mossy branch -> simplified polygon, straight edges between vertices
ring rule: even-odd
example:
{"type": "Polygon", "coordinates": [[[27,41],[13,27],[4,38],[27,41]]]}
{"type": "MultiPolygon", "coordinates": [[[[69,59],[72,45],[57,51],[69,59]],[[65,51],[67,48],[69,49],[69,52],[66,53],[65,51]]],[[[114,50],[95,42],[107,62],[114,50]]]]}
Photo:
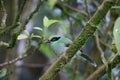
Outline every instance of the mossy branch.
{"type": "Polygon", "coordinates": [[[88,39],[90,37],[93,35],[97,28],[97,27],[102,19],[103,19],[110,8],[114,5],[117,0],[104,0],[104,1],[93,16],[92,18],[91,16],[91,18],[81,32],[78,36],[73,42],[70,47],[66,50],[66,52],[61,55],[49,68],[43,75],[43,76],[38,79],[40,80],[54,80],[55,77],[58,72],[67,64],[79,49],[82,48],[82,47],[88,39]]]}

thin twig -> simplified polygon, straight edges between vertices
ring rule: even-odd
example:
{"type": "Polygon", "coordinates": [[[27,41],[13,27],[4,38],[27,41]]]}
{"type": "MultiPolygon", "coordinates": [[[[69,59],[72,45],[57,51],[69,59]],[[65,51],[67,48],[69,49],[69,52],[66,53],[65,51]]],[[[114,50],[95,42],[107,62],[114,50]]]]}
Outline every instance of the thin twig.
{"type": "Polygon", "coordinates": [[[25,19],[25,20],[19,31],[20,34],[25,28],[25,27],[34,15],[37,11],[38,12],[39,9],[43,2],[41,1],[40,0],[35,10],[31,13],[27,19],[25,19]]]}
{"type": "Polygon", "coordinates": [[[101,76],[105,74],[106,70],[106,66],[104,65],[101,66],[89,76],[86,80],[96,80],[100,78],[101,76]]]}
{"type": "Polygon", "coordinates": [[[96,31],[96,41],[97,47],[101,54],[101,58],[103,63],[107,66],[107,64],[106,60],[104,56],[104,52],[101,47],[100,45],[100,41],[98,35],[98,31],[96,31]]]}
{"type": "Polygon", "coordinates": [[[3,11],[3,15],[1,25],[0,29],[1,27],[2,29],[6,27],[6,24],[7,14],[4,3],[3,4],[3,0],[1,0],[1,4],[3,11]]]}
{"type": "Polygon", "coordinates": [[[0,67],[4,67],[4,66],[12,64],[20,60],[23,60],[24,58],[29,56],[33,54],[33,52],[34,54],[36,50],[39,49],[42,43],[42,38],[39,43],[38,41],[38,45],[40,45],[31,49],[33,49],[28,55],[28,52],[32,46],[31,46],[29,42],[27,45],[27,49],[20,55],[16,58],[10,61],[2,63],[1,65],[0,63],[0,67]]]}
{"type": "MultiPolygon", "coordinates": [[[[97,80],[105,74],[106,70],[106,68],[107,68],[105,64],[104,64],[100,67],[87,78],[86,80],[97,80]]],[[[108,61],[110,62],[112,66],[110,67],[112,68],[116,67],[120,62],[120,55],[118,54],[117,53],[114,57],[110,57],[108,61]]]]}
{"type": "Polygon", "coordinates": [[[74,11],[84,15],[85,16],[87,16],[87,13],[85,11],[81,10],[80,10],[69,5],[65,3],[59,3],[61,2],[55,4],[57,5],[64,6],[74,11]]]}
{"type": "MultiPolygon", "coordinates": [[[[5,62],[1,64],[0,63],[0,67],[3,67],[7,65],[12,64],[18,61],[18,60],[22,60],[24,58],[28,56],[28,54],[26,54],[28,50],[30,47],[31,46],[27,46],[27,49],[20,55],[16,58],[10,61],[5,62]]],[[[30,44],[29,42],[28,45],[30,44]]]]}
{"type": "Polygon", "coordinates": [[[11,42],[9,47],[14,47],[16,43],[18,35],[23,31],[25,30],[25,27],[34,15],[37,11],[38,13],[39,8],[42,4],[43,2],[40,1],[35,10],[31,13],[27,19],[26,18],[23,24],[20,29],[16,32],[13,33],[11,42]]]}
{"type": "Polygon", "coordinates": [[[111,63],[107,62],[104,56],[104,53],[101,47],[100,46],[100,41],[98,36],[98,32],[96,30],[96,41],[97,47],[101,54],[101,58],[103,62],[106,67],[107,77],[108,80],[112,80],[112,74],[111,76],[112,71],[111,73],[112,70],[111,63]]]}
{"type": "Polygon", "coordinates": [[[90,16],[91,18],[88,8],[88,7],[87,3],[88,5],[87,1],[89,0],[84,0],[85,6],[85,10],[87,14],[88,19],[90,19],[90,16]]]}
{"type": "Polygon", "coordinates": [[[24,0],[20,8],[19,12],[18,12],[16,17],[11,27],[10,26],[10,30],[16,28],[16,26],[20,21],[20,17],[22,13],[27,2],[27,0],[24,0]]]}
{"type": "Polygon", "coordinates": [[[12,25],[8,27],[7,27],[3,30],[0,32],[0,36],[1,35],[5,33],[9,32],[15,28],[17,27],[15,26],[18,26],[20,21],[20,17],[23,11],[25,5],[27,1],[28,0],[24,0],[20,8],[19,12],[18,12],[16,17],[12,25]]]}
{"type": "Polygon", "coordinates": [[[63,6],[59,5],[56,7],[58,7],[62,10],[65,15],[66,13],[66,16],[73,18],[77,23],[78,21],[78,25],[79,23],[81,27],[85,27],[84,26],[80,19],[77,18],[72,15],[70,14],[72,13],[68,13],[68,12],[63,6]]]}
{"type": "Polygon", "coordinates": [[[4,66],[12,64],[18,61],[23,59],[23,58],[27,57],[26,53],[25,55],[21,55],[18,57],[10,61],[2,63],[1,65],[0,63],[0,67],[4,67],[4,66]]]}

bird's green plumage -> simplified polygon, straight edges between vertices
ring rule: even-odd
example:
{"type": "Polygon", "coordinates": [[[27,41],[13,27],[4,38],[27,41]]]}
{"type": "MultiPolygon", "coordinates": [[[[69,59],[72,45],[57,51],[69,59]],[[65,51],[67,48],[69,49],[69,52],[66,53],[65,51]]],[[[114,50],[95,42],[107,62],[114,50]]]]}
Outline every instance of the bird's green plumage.
{"type": "Polygon", "coordinates": [[[51,48],[53,49],[55,53],[60,54],[62,53],[67,49],[66,44],[71,44],[73,42],[71,40],[62,36],[56,35],[54,35],[50,37],[49,40],[50,40],[54,37],[59,37],[61,38],[57,41],[53,42],[50,43],[51,48]]]}
{"type": "MultiPolygon", "coordinates": [[[[50,41],[50,45],[54,52],[59,55],[66,51],[66,49],[69,47],[65,45],[69,45],[73,42],[71,40],[62,36],[56,35],[52,35],[54,36],[50,36],[49,41],[50,41]],[[54,40],[53,41],[53,39],[54,39],[54,40]],[[55,41],[55,39],[56,39],[56,40],[55,41]]],[[[83,57],[87,60],[94,66],[96,67],[97,65],[90,57],[86,55],[81,53],[80,50],[78,50],[76,55],[79,55],[83,57]]],[[[75,57],[74,55],[73,59],[75,57]]]]}

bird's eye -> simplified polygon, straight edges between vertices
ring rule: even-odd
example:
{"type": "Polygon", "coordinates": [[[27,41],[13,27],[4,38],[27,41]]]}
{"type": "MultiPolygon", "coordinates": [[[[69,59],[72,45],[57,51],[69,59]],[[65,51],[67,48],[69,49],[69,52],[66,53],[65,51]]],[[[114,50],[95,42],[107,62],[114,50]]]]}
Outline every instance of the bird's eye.
{"type": "Polygon", "coordinates": [[[55,37],[50,40],[52,41],[56,41],[60,39],[60,37],[55,37]]]}

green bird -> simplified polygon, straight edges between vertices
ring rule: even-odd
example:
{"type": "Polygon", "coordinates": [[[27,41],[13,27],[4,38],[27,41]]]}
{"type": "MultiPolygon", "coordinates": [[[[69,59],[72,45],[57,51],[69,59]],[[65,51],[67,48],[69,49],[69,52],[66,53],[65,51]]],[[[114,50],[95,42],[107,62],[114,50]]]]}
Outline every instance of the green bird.
{"type": "MultiPolygon", "coordinates": [[[[65,52],[66,50],[72,42],[73,41],[68,38],[61,36],[57,35],[53,35],[51,36],[50,36],[49,40],[45,40],[45,43],[49,43],[54,52],[59,55],[65,52]]],[[[83,54],[82,50],[78,50],[76,54],[79,55],[85,59],[89,62],[95,67],[98,65],[90,58],[90,57],[85,54],[83,54]]]]}

